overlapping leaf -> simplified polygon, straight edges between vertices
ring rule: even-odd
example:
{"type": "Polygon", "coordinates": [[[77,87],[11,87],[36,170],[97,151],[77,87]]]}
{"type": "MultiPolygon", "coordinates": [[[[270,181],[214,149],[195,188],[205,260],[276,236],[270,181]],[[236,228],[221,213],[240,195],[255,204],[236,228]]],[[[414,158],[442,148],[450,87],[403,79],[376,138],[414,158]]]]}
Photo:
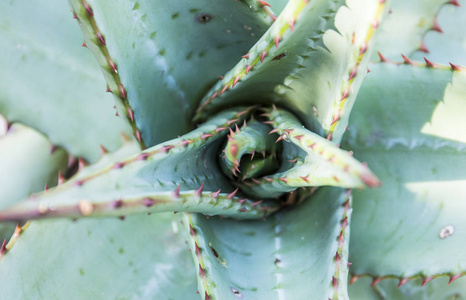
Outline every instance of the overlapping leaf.
{"type": "Polygon", "coordinates": [[[463,167],[466,163],[466,123],[462,113],[466,108],[466,73],[446,67],[435,69],[424,64],[410,65],[379,64],[374,66],[361,91],[351,124],[346,147],[354,151],[356,157],[367,162],[384,184],[382,188],[355,193],[354,214],[351,247],[352,272],[356,274],[369,274],[377,280],[392,276],[400,279],[420,277],[427,281],[439,275],[450,276],[454,279],[466,270],[466,257],[464,253],[466,224],[463,217],[466,207],[464,202],[466,173],[463,167]]]}

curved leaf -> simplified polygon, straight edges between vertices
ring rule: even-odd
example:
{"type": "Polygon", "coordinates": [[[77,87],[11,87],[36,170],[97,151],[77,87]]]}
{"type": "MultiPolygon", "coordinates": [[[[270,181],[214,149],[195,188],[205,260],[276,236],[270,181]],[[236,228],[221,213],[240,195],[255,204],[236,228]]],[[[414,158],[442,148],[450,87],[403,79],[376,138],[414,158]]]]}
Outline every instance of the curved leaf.
{"type": "Polygon", "coordinates": [[[150,216],[135,216],[126,218],[123,222],[117,219],[93,220],[82,220],[75,222],[68,220],[49,220],[32,223],[21,235],[12,248],[0,261],[0,280],[2,284],[2,296],[11,299],[172,299],[176,300],[199,299],[196,290],[195,272],[188,248],[180,231],[178,220],[173,214],[159,214],[150,216]]]}
{"type": "Polygon", "coordinates": [[[46,9],[44,3],[29,3],[14,1],[1,1],[0,6],[0,43],[2,47],[2,54],[0,58],[0,112],[11,122],[17,121],[34,128],[46,135],[54,145],[61,146],[76,156],[82,156],[91,161],[98,159],[101,144],[110,149],[116,149],[120,144],[120,133],[131,134],[130,128],[124,119],[115,117],[114,104],[110,96],[105,93],[105,83],[92,55],[85,48],[79,47],[82,43],[82,36],[75,24],[66,2],[56,0],[47,2],[46,9]]]}
{"type": "Polygon", "coordinates": [[[404,278],[421,277],[425,279],[441,274],[453,277],[466,271],[466,255],[462,250],[466,245],[466,224],[463,216],[466,209],[466,174],[463,167],[466,163],[466,122],[464,116],[466,109],[466,73],[439,66],[434,68],[423,65],[407,65],[377,64],[372,70],[361,90],[358,103],[351,121],[347,147],[354,151],[356,157],[367,162],[384,184],[380,189],[366,190],[355,193],[354,214],[351,247],[352,272],[356,274],[369,274],[377,279],[389,277],[404,278]]]}
{"type": "Polygon", "coordinates": [[[216,79],[235,63],[246,50],[263,34],[270,23],[269,18],[249,8],[244,1],[177,1],[165,1],[162,9],[159,2],[122,0],[113,2],[94,0],[83,1],[70,0],[73,10],[77,14],[80,25],[87,38],[86,42],[99,61],[111,91],[125,106],[125,111],[120,112],[130,119],[136,132],[149,147],[190,131],[193,127],[191,120],[193,113],[203,93],[216,79]]]}
{"type": "Polygon", "coordinates": [[[200,294],[206,299],[347,299],[346,291],[347,273],[347,250],[349,234],[348,223],[351,215],[350,200],[344,189],[332,188],[321,188],[314,195],[302,194],[298,197],[304,202],[300,205],[277,213],[262,221],[245,221],[223,220],[216,217],[207,219],[199,214],[185,215],[185,224],[190,234],[189,241],[198,272],[198,283],[200,294]]]}
{"type": "Polygon", "coordinates": [[[214,118],[197,129],[177,139],[158,145],[140,153],[90,172],[86,170],[84,175],[79,174],[63,185],[34,197],[0,213],[0,220],[24,220],[47,217],[114,216],[147,212],[174,211],[202,212],[208,214],[216,214],[233,215],[239,218],[258,218],[277,209],[250,200],[238,197],[234,188],[222,174],[217,163],[221,140],[225,136],[229,126],[241,121],[248,109],[236,109],[219,114],[214,118]]]}
{"type": "Polygon", "coordinates": [[[224,76],[204,97],[196,115],[198,119],[205,118],[216,111],[233,104],[254,102],[270,104],[274,103],[290,110],[302,121],[307,128],[318,134],[327,136],[338,143],[346,127],[348,117],[354,100],[365,73],[369,57],[367,53],[374,30],[372,23],[380,21],[384,6],[384,1],[345,1],[341,0],[327,1],[313,1],[291,0],[271,27],[235,67],[224,76]]]}

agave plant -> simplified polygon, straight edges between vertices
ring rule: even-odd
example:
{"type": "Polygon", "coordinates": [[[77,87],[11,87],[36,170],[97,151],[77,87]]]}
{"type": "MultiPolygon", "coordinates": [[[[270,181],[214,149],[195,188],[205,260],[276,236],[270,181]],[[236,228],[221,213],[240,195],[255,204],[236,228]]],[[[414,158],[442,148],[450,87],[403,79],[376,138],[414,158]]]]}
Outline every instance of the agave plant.
{"type": "Polygon", "coordinates": [[[459,299],[466,296],[464,276],[466,269],[465,243],[466,181],[466,70],[466,12],[457,1],[301,0],[134,1],[70,0],[69,5],[59,0],[45,3],[0,2],[0,112],[3,116],[0,144],[0,239],[0,282],[2,298],[13,299],[459,299]]]}

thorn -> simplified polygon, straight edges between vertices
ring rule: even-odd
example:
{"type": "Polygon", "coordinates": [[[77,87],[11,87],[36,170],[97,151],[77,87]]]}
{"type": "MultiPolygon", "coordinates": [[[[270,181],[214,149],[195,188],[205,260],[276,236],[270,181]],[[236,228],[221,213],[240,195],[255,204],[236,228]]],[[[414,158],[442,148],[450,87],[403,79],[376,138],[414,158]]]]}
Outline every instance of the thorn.
{"type": "Polygon", "coordinates": [[[234,119],[227,121],[227,125],[230,125],[239,121],[239,119],[234,119]]]}
{"type": "Polygon", "coordinates": [[[146,160],[150,155],[147,153],[144,152],[140,154],[138,158],[138,160],[146,160]]]}
{"type": "Polygon", "coordinates": [[[242,58],[249,59],[250,55],[248,52],[246,55],[241,56],[242,58]]]}
{"type": "Polygon", "coordinates": [[[276,264],[280,263],[282,261],[280,259],[276,258],[274,262],[276,264]]]}
{"type": "Polygon", "coordinates": [[[279,35],[277,35],[274,39],[275,45],[278,50],[280,39],[281,41],[281,36],[279,35]]]}
{"type": "Polygon", "coordinates": [[[58,176],[58,180],[57,185],[60,185],[64,183],[65,179],[61,172],[62,171],[59,171],[58,176]]]}
{"type": "Polygon", "coordinates": [[[450,284],[454,281],[459,278],[464,274],[460,273],[452,276],[450,276],[450,280],[449,280],[448,284],[450,284]]]}
{"type": "Polygon", "coordinates": [[[87,48],[86,42],[83,42],[81,46],[82,47],[86,47],[87,48]]]}
{"type": "Polygon", "coordinates": [[[240,79],[240,76],[239,76],[235,77],[235,78],[232,84],[232,88],[237,84],[240,79]]]}
{"type": "Polygon", "coordinates": [[[49,191],[48,190],[48,185],[46,182],[44,189],[45,192],[49,191]]]}
{"type": "Polygon", "coordinates": [[[458,71],[462,69],[458,66],[451,63],[448,63],[451,65],[451,69],[454,71],[458,71]]]}
{"type": "Polygon", "coordinates": [[[107,60],[114,73],[117,73],[117,69],[115,63],[110,59],[107,60]]]}
{"type": "Polygon", "coordinates": [[[262,64],[264,60],[264,59],[267,54],[267,52],[265,49],[260,55],[260,60],[262,64]]]}
{"type": "Polygon", "coordinates": [[[276,133],[280,130],[277,128],[272,129],[268,134],[270,134],[268,135],[275,133],[276,133]]]}
{"type": "Polygon", "coordinates": [[[436,31],[440,33],[443,33],[443,31],[439,25],[437,18],[435,18],[434,21],[434,23],[431,29],[431,30],[436,31]]]}
{"type": "Polygon", "coordinates": [[[378,277],[374,278],[370,286],[371,287],[373,287],[381,281],[382,281],[383,277],[378,277]]]}
{"type": "Polygon", "coordinates": [[[291,18],[288,23],[289,26],[292,32],[294,32],[295,19],[293,18],[291,18]]]}
{"type": "Polygon", "coordinates": [[[264,177],[263,178],[263,179],[270,183],[274,182],[273,181],[273,179],[272,178],[264,177]]]}
{"type": "Polygon", "coordinates": [[[303,135],[298,135],[293,137],[299,141],[301,141],[301,140],[303,137],[303,135]]]}
{"type": "Polygon", "coordinates": [[[420,46],[418,50],[425,53],[429,53],[429,50],[428,50],[426,45],[424,41],[422,41],[420,46]]]}
{"type": "Polygon", "coordinates": [[[112,202],[112,208],[117,209],[121,207],[122,207],[123,203],[123,200],[121,199],[117,200],[116,200],[112,202]]]}
{"type": "Polygon", "coordinates": [[[52,145],[51,144],[50,150],[50,154],[53,154],[57,148],[56,146],[52,145]]]}
{"type": "Polygon", "coordinates": [[[265,121],[262,123],[269,125],[273,125],[274,123],[274,121],[265,121]]]}
{"type": "Polygon", "coordinates": [[[340,112],[338,111],[333,118],[333,119],[330,125],[333,125],[340,120],[340,112]]]}
{"type": "Polygon", "coordinates": [[[339,253],[338,252],[337,250],[335,257],[335,262],[338,263],[340,262],[341,258],[339,253]]]}
{"type": "Polygon", "coordinates": [[[262,200],[257,201],[250,204],[252,205],[249,206],[254,207],[258,205],[264,201],[262,200]]]}
{"type": "Polygon", "coordinates": [[[194,141],[190,140],[183,140],[180,142],[181,146],[187,147],[185,146],[187,146],[192,143],[194,143],[194,141]]]}
{"type": "Polygon", "coordinates": [[[406,55],[401,54],[401,55],[403,59],[405,64],[413,65],[413,61],[405,56],[406,55]]]}
{"type": "Polygon", "coordinates": [[[368,43],[366,43],[362,45],[359,52],[360,55],[364,54],[367,50],[368,45],[366,44],[368,43]]]}
{"type": "Polygon", "coordinates": [[[122,98],[125,99],[126,99],[126,92],[124,87],[122,87],[124,86],[120,84],[119,86],[119,90],[122,98]]]}
{"type": "Polygon", "coordinates": [[[220,189],[216,192],[212,192],[211,195],[213,198],[218,198],[218,197],[220,193],[221,189],[220,189]]]}
{"type": "Polygon", "coordinates": [[[427,276],[429,277],[425,277],[421,285],[421,287],[422,287],[429,282],[435,278],[432,276],[427,276]]]}
{"type": "Polygon", "coordinates": [[[351,278],[351,279],[349,284],[351,285],[355,283],[360,277],[357,275],[353,275],[351,278]]]}
{"type": "Polygon", "coordinates": [[[130,118],[131,122],[134,122],[134,114],[130,107],[127,107],[127,112],[130,118]]]}
{"type": "Polygon", "coordinates": [[[285,140],[287,137],[285,133],[284,133],[280,135],[275,142],[276,143],[280,141],[281,140],[285,140]]]}
{"type": "Polygon", "coordinates": [[[354,68],[350,74],[349,79],[348,77],[348,81],[352,80],[357,74],[357,68],[354,68]]]}
{"type": "Polygon", "coordinates": [[[257,1],[263,6],[266,6],[270,7],[272,6],[265,1],[261,0],[257,1]]]}
{"type": "Polygon", "coordinates": [[[221,80],[225,79],[224,78],[224,76],[220,75],[218,75],[218,79],[221,80]]]}
{"type": "Polygon", "coordinates": [[[260,185],[261,183],[261,181],[255,178],[251,178],[251,179],[255,184],[260,185]]]}
{"type": "Polygon", "coordinates": [[[199,188],[195,191],[195,195],[200,197],[202,194],[202,193],[204,186],[204,181],[199,188]]]}
{"type": "Polygon", "coordinates": [[[139,143],[141,143],[141,134],[139,130],[137,130],[135,131],[136,137],[139,143]]]}
{"type": "Polygon", "coordinates": [[[94,15],[92,9],[86,1],[82,1],[84,7],[89,15],[89,16],[93,17],[94,15]]]}
{"type": "Polygon", "coordinates": [[[401,278],[399,284],[398,283],[397,288],[401,287],[402,286],[407,283],[410,279],[411,278],[401,278]]]}
{"type": "Polygon", "coordinates": [[[179,184],[173,193],[173,195],[175,198],[179,198],[180,196],[180,186],[179,184]]]}
{"type": "Polygon", "coordinates": [[[240,132],[240,130],[236,122],[235,124],[235,134],[240,132]]]}
{"type": "Polygon", "coordinates": [[[284,177],[280,177],[279,180],[283,181],[281,182],[287,183],[288,181],[288,179],[284,177]]]}
{"type": "Polygon", "coordinates": [[[228,127],[218,127],[218,129],[217,127],[215,131],[218,132],[228,129],[230,128],[228,127]]]}
{"type": "Polygon", "coordinates": [[[457,0],[450,0],[449,3],[449,4],[459,7],[461,6],[457,0]]]}
{"type": "Polygon", "coordinates": [[[349,95],[349,87],[347,87],[343,93],[341,98],[340,101],[342,101],[348,97],[349,95]]]}
{"type": "Polygon", "coordinates": [[[338,287],[338,281],[333,275],[332,277],[332,284],[335,288],[338,287]]]}
{"type": "Polygon", "coordinates": [[[143,201],[144,206],[149,207],[153,206],[155,203],[155,201],[153,199],[149,198],[144,198],[143,201]]]}
{"type": "Polygon", "coordinates": [[[205,133],[202,135],[201,134],[201,139],[205,139],[209,138],[213,136],[213,134],[205,133]]]}
{"type": "Polygon", "coordinates": [[[379,56],[380,60],[380,62],[387,62],[387,59],[379,52],[377,52],[379,56]]]}
{"type": "Polygon", "coordinates": [[[4,239],[4,240],[1,247],[0,248],[0,258],[2,257],[7,250],[6,247],[6,239],[4,239]]]}
{"type": "Polygon", "coordinates": [[[106,45],[105,39],[101,33],[97,31],[96,34],[99,40],[102,45],[106,45]]]}
{"type": "Polygon", "coordinates": [[[424,59],[426,62],[426,66],[431,68],[435,68],[436,67],[435,64],[430,61],[424,57],[424,59]]]}
{"type": "Polygon", "coordinates": [[[212,100],[216,97],[218,96],[218,92],[216,91],[215,91],[210,98],[210,100],[212,100]]]}
{"type": "Polygon", "coordinates": [[[227,85],[224,86],[221,91],[220,94],[221,96],[229,87],[228,83],[227,85]]]}
{"type": "Polygon", "coordinates": [[[73,19],[78,19],[78,18],[77,14],[73,12],[73,19]]]}
{"type": "Polygon", "coordinates": [[[172,145],[166,145],[162,147],[162,151],[165,153],[167,153],[172,149],[175,147],[172,145]]]}
{"type": "Polygon", "coordinates": [[[348,222],[348,217],[345,217],[341,222],[341,226],[342,230],[345,230],[346,226],[347,228],[348,222]]]}
{"type": "Polygon", "coordinates": [[[108,153],[108,150],[102,145],[100,145],[101,155],[104,155],[108,153]]]}
{"type": "Polygon", "coordinates": [[[231,193],[230,192],[227,196],[228,199],[232,199],[236,194],[238,190],[238,188],[236,189],[231,193]]]}
{"type": "Polygon", "coordinates": [[[252,65],[247,65],[245,69],[246,76],[248,74],[249,72],[253,67],[252,65]]]}
{"type": "Polygon", "coordinates": [[[309,177],[307,176],[300,176],[300,178],[307,182],[308,184],[309,182],[309,177]]]}

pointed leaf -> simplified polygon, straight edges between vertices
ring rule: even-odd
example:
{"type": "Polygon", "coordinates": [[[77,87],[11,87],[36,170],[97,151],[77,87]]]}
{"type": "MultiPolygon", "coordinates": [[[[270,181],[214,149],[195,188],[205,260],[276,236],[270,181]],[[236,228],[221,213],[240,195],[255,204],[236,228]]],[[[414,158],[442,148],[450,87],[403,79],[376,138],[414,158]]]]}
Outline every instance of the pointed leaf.
{"type": "Polygon", "coordinates": [[[291,110],[304,124],[310,130],[321,135],[329,136],[338,143],[344,131],[353,102],[365,73],[369,57],[366,55],[374,30],[372,24],[380,21],[384,6],[384,1],[353,1],[346,5],[345,1],[313,1],[291,0],[274,23],[269,29],[240,62],[219,81],[204,97],[196,116],[199,120],[204,118],[223,107],[227,107],[232,104],[247,103],[253,99],[257,103],[276,104],[291,110]]]}
{"type": "Polygon", "coordinates": [[[348,223],[351,215],[350,202],[344,190],[336,188],[321,188],[310,200],[309,194],[303,196],[305,202],[298,206],[277,213],[262,221],[245,221],[223,220],[216,217],[207,219],[200,214],[186,214],[185,224],[191,236],[190,241],[191,251],[197,266],[200,294],[206,299],[329,299],[347,299],[346,290],[347,272],[346,265],[347,259],[348,223]],[[247,265],[247,273],[243,267],[247,265]]]}
{"type": "Polygon", "coordinates": [[[84,157],[92,162],[98,157],[100,144],[112,150],[120,145],[120,133],[132,134],[126,121],[115,116],[114,104],[110,96],[105,93],[106,85],[91,53],[81,46],[83,39],[65,2],[56,0],[47,2],[46,9],[44,3],[28,3],[12,1],[1,1],[0,6],[0,43],[2,47],[2,54],[0,58],[0,112],[11,122],[18,121],[34,128],[45,134],[54,145],[61,146],[74,155],[84,157]]]}
{"type": "Polygon", "coordinates": [[[47,217],[116,216],[136,213],[168,211],[182,211],[201,212],[212,215],[217,214],[234,215],[240,218],[253,218],[262,217],[276,209],[267,206],[253,205],[253,201],[228,194],[235,190],[220,172],[217,162],[221,138],[226,134],[229,124],[235,124],[231,120],[241,122],[240,115],[244,115],[244,108],[222,113],[197,129],[186,135],[151,148],[146,151],[91,172],[85,171],[86,175],[80,175],[54,189],[38,195],[0,213],[0,220],[24,220],[47,217]],[[222,195],[217,191],[223,189],[222,195]]]}
{"type": "Polygon", "coordinates": [[[159,2],[149,1],[139,1],[135,3],[127,0],[109,1],[90,0],[86,1],[70,0],[73,10],[77,14],[81,28],[86,36],[86,43],[96,56],[102,68],[107,81],[114,94],[125,106],[128,119],[134,119],[143,140],[149,147],[190,131],[193,127],[191,118],[203,92],[222,74],[237,62],[241,57],[265,31],[270,22],[262,14],[250,9],[243,1],[187,1],[165,1],[162,9],[159,2]]]}
{"type": "Polygon", "coordinates": [[[267,114],[272,122],[271,126],[278,130],[277,132],[283,139],[292,143],[298,147],[307,154],[304,159],[288,170],[282,170],[272,175],[268,175],[257,182],[250,182],[244,189],[251,194],[256,194],[268,198],[277,196],[304,186],[317,186],[328,185],[351,188],[368,186],[373,187],[380,185],[379,181],[366,166],[363,165],[355,159],[347,152],[340,149],[333,143],[310,131],[303,127],[301,123],[289,112],[279,109],[269,109],[267,114]]]}
{"type": "Polygon", "coordinates": [[[97,298],[114,299],[200,299],[196,293],[195,272],[187,246],[181,233],[178,218],[172,214],[158,214],[150,216],[139,216],[129,217],[124,221],[116,219],[94,220],[82,220],[75,222],[68,220],[48,220],[40,222],[33,222],[21,235],[13,246],[0,261],[0,280],[2,284],[2,297],[9,299],[93,299],[97,298]]]}
{"type": "Polygon", "coordinates": [[[447,67],[430,68],[423,66],[385,64],[374,65],[361,91],[355,113],[351,122],[348,141],[345,147],[354,151],[356,157],[365,161],[384,183],[383,188],[355,192],[355,210],[352,229],[351,253],[352,271],[356,274],[369,274],[375,277],[393,276],[399,278],[418,276],[426,277],[441,274],[452,276],[466,271],[466,257],[464,252],[466,223],[464,218],[466,191],[466,173],[463,168],[466,163],[466,118],[466,72],[453,71],[447,67]]]}

